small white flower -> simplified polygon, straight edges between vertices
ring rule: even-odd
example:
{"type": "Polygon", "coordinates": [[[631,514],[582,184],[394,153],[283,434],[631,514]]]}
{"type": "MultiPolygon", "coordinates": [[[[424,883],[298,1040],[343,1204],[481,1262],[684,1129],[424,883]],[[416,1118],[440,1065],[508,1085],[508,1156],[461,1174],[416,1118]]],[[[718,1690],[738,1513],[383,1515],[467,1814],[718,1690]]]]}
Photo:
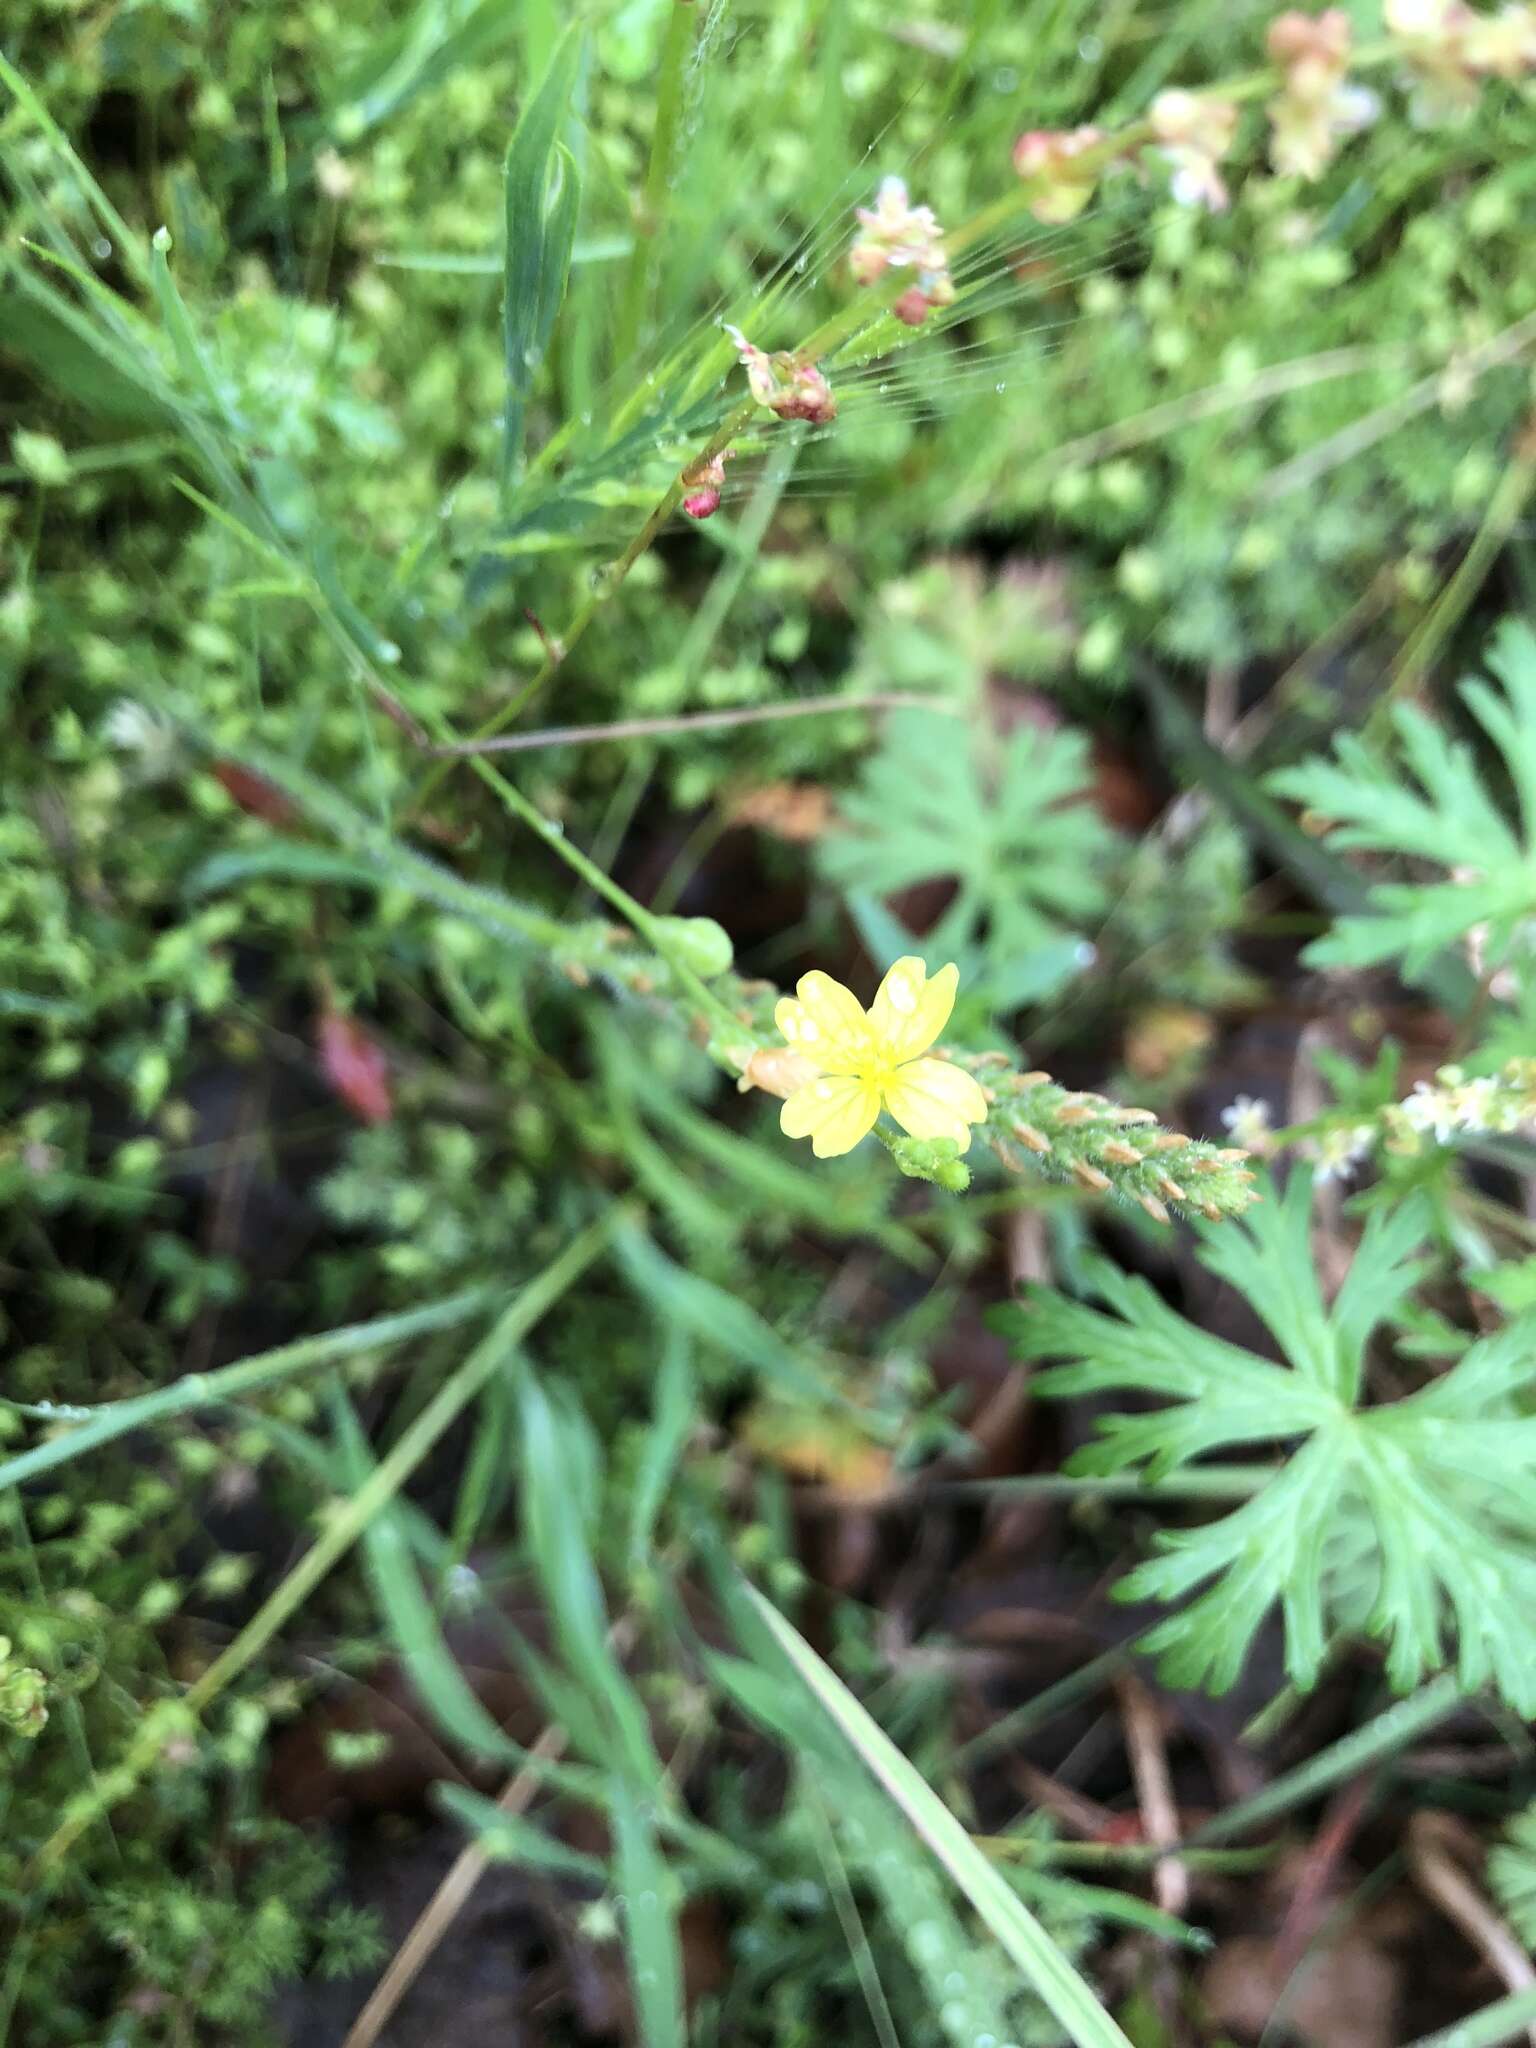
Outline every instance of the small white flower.
{"type": "Polygon", "coordinates": [[[1267,1101],[1240,1094],[1221,1114],[1221,1122],[1237,1145],[1251,1151],[1263,1151],[1267,1147],[1272,1129],[1272,1113],[1267,1101]]]}
{"type": "Polygon", "coordinates": [[[180,751],[179,737],[173,725],[137,700],[124,698],[117,701],[102,719],[100,734],[103,742],[117,752],[136,757],[136,772],[139,779],[146,782],[166,779],[177,768],[180,751]]]}
{"type": "Polygon", "coordinates": [[[1362,1159],[1369,1153],[1376,1136],[1376,1127],[1368,1123],[1329,1131],[1319,1140],[1316,1150],[1315,1180],[1320,1183],[1348,1179],[1362,1159]]]}

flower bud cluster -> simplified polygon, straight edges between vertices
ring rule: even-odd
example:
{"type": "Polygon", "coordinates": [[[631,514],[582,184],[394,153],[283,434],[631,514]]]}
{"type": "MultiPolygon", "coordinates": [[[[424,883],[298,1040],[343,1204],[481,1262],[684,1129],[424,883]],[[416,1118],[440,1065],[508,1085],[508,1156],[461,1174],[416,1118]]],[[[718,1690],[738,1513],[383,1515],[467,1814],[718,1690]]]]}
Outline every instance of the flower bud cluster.
{"type": "Polygon", "coordinates": [[[748,341],[739,328],[727,324],[725,330],[737,349],[739,359],[746,371],[752,398],[784,420],[799,420],[818,425],[831,423],[838,409],[825,375],[816,364],[803,361],[790,352],[767,353],[748,341]]]}
{"type": "Polygon", "coordinates": [[[891,270],[914,269],[916,281],[895,300],[890,310],[907,325],[920,326],[930,311],[953,304],[956,295],[939,225],[931,207],[912,204],[905,181],[898,177],[886,177],[879,186],[874,207],[856,209],[861,231],[849,253],[849,266],[856,283],[874,285],[891,270]]]}

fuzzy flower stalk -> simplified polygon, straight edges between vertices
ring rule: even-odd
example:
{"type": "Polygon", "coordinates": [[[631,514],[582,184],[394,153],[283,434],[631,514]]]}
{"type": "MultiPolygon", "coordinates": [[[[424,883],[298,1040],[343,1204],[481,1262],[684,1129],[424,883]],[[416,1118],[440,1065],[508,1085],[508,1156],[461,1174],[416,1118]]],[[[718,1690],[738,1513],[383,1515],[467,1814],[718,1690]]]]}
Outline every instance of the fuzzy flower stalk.
{"type": "Polygon", "coordinates": [[[956,295],[939,225],[931,207],[911,203],[905,182],[900,177],[886,177],[878,189],[874,207],[856,209],[861,232],[849,252],[849,269],[859,285],[875,284],[891,270],[914,269],[916,281],[895,300],[890,310],[908,326],[921,326],[930,311],[953,304],[956,295]]]}

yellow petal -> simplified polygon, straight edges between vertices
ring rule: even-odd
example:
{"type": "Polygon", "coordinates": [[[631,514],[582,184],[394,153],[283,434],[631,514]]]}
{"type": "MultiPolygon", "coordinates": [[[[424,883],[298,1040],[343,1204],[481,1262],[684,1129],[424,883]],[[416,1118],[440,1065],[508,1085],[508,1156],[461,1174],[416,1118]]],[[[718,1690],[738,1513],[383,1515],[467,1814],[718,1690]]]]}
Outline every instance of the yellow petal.
{"type": "Polygon", "coordinates": [[[908,1134],[918,1139],[953,1138],[962,1152],[969,1148],[971,1133],[968,1125],[985,1121],[989,1113],[988,1101],[975,1079],[962,1069],[938,1059],[919,1059],[900,1067],[884,1091],[885,1106],[908,1134]]]}
{"type": "Polygon", "coordinates": [[[951,962],[929,979],[924,961],[915,956],[904,956],[889,969],[871,1006],[870,1021],[892,1064],[912,1060],[928,1050],[944,1030],[953,1007],[958,980],[958,968],[951,962]]]}
{"type": "Polygon", "coordinates": [[[872,1128],[879,1114],[879,1093],[873,1084],[852,1076],[822,1077],[803,1086],[784,1102],[780,1116],[781,1130],[791,1138],[811,1137],[816,1157],[838,1156],[853,1149],[872,1128]]]}
{"type": "Polygon", "coordinates": [[[847,1071],[867,1056],[870,1044],[869,1021],[862,1006],[848,989],[818,969],[802,977],[797,985],[797,998],[782,998],[775,1009],[775,1023],[793,1049],[827,1071],[847,1071]]]}

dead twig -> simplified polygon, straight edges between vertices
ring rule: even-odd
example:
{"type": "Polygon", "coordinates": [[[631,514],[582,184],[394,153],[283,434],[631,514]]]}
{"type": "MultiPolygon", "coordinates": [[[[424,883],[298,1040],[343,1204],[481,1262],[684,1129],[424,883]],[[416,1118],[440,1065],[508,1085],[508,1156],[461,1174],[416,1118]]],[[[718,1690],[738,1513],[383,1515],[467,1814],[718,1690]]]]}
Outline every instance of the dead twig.
{"type": "MultiPolygon", "coordinates": [[[[1144,1834],[1149,1842],[1158,1846],[1177,1844],[1182,1834],[1168,1766],[1160,1709],[1152,1693],[1134,1673],[1126,1669],[1115,1681],[1144,1834]]],[[[1154,1865],[1153,1886],[1155,1901],[1163,1911],[1180,1918],[1188,1910],[1189,1880],[1186,1866],[1175,1856],[1165,1856],[1154,1865]]]]}
{"type": "MultiPolygon", "coordinates": [[[[460,1852],[389,1963],[346,2036],[342,2048],[373,2048],[397,2007],[472,1894],[490,1859],[489,1852],[475,1839],[460,1852]]],[[[541,1764],[558,1759],[568,1742],[564,1728],[552,1723],[538,1738],[525,1762],[502,1789],[496,1803],[503,1812],[517,1815],[527,1806],[539,1784],[541,1764]]]]}

